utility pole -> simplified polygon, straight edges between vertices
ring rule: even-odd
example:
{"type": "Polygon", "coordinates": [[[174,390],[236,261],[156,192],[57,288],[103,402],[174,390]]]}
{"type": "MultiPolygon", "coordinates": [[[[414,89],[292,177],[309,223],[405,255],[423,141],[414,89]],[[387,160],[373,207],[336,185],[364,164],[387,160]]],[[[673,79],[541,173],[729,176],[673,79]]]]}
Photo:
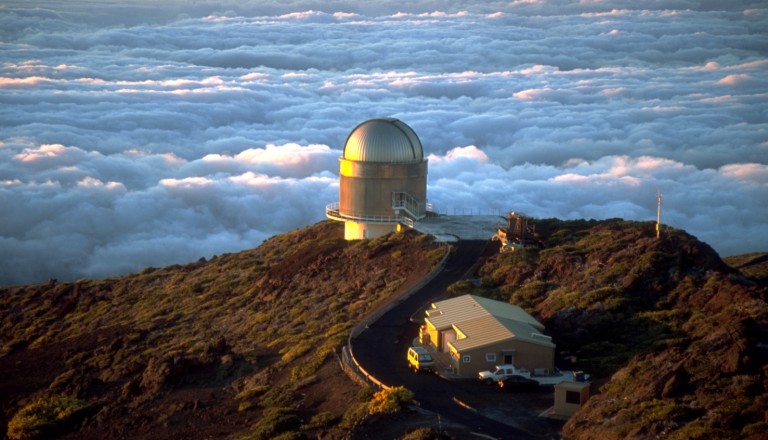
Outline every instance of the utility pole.
{"type": "Polygon", "coordinates": [[[660,237],[660,217],[661,209],[662,193],[658,191],[657,192],[657,212],[656,233],[656,238],[659,239],[660,237]]]}

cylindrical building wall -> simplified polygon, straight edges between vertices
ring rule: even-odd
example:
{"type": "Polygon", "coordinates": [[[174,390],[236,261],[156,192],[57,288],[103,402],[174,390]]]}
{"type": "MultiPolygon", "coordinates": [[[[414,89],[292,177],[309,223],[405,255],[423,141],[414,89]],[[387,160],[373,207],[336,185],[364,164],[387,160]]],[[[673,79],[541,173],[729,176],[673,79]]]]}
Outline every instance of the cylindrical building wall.
{"type": "Polygon", "coordinates": [[[396,231],[398,225],[356,222],[347,220],[349,221],[345,221],[345,240],[355,240],[380,237],[389,233],[396,231]]]}
{"type": "Polygon", "coordinates": [[[393,208],[393,193],[405,193],[417,202],[417,207],[410,208],[419,212],[410,212],[415,216],[420,217],[426,214],[426,192],[427,160],[417,163],[391,163],[387,164],[352,161],[340,158],[340,186],[339,213],[343,216],[354,218],[364,218],[379,217],[383,219],[396,217],[393,208]]]}
{"type": "Polygon", "coordinates": [[[345,221],[345,238],[349,240],[377,237],[395,231],[400,224],[409,224],[426,216],[426,190],[427,162],[424,158],[422,144],[415,132],[406,124],[394,118],[377,118],[363,122],[353,129],[346,141],[340,163],[339,202],[326,207],[326,215],[331,219],[345,221]]]}

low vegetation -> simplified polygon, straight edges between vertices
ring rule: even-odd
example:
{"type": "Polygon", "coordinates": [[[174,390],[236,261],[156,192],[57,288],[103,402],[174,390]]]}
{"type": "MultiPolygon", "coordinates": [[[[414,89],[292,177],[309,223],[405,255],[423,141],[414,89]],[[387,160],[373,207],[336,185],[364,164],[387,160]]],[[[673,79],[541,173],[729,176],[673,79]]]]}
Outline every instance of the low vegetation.
{"type": "Polygon", "coordinates": [[[359,387],[345,377],[338,365],[336,350],[345,343],[353,325],[393,295],[424,277],[447,251],[426,236],[411,232],[393,234],[379,239],[350,242],[343,240],[343,224],[323,222],[269,239],[256,249],[163,268],[148,268],[137,274],[97,281],[55,282],[0,289],[0,437],[8,426],[8,437],[31,438],[54,431],[65,438],[98,439],[135,437],[158,438],[238,437],[251,438],[332,435],[344,436],[345,430],[337,427],[359,387]],[[72,417],[52,403],[78,408],[81,404],[93,409],[87,418],[72,417]]]}
{"type": "Polygon", "coordinates": [[[27,440],[52,437],[60,434],[76,422],[84,413],[88,406],[85,402],[66,396],[55,395],[48,397],[42,397],[27,405],[17,412],[8,424],[7,437],[12,440],[27,440]]]}
{"type": "Polygon", "coordinates": [[[370,415],[379,414],[393,414],[399,412],[407,405],[412,403],[414,395],[411,391],[402,386],[398,386],[390,389],[386,389],[376,392],[368,404],[368,410],[370,415]]]}
{"type": "Polygon", "coordinates": [[[610,378],[600,391],[564,428],[565,438],[746,438],[766,428],[764,408],[768,407],[767,371],[768,309],[765,282],[765,254],[758,254],[726,260],[740,271],[726,265],[711,248],[682,231],[665,228],[662,239],[655,239],[654,224],[622,221],[579,221],[539,220],[535,226],[546,247],[500,254],[490,259],[480,268],[480,285],[468,283],[453,286],[454,293],[474,293],[518,304],[540,319],[557,344],[562,366],[583,369],[599,377],[610,378]]]}
{"type": "MultiPolygon", "coordinates": [[[[339,369],[336,353],[356,323],[392,297],[420,280],[445,255],[446,249],[417,233],[398,233],[377,239],[346,243],[340,223],[324,222],[270,239],[256,249],[106,280],[44,283],[36,285],[0,288],[0,429],[10,438],[102,439],[136,437],[163,439],[212,437],[252,439],[347,438],[410,416],[403,408],[414,396],[402,387],[379,393],[352,383],[339,369]]],[[[622,221],[566,221],[536,220],[536,229],[543,246],[490,256],[478,270],[476,280],[458,282],[448,289],[454,295],[470,293],[519,304],[542,321],[557,344],[559,365],[588,370],[603,386],[564,427],[563,436],[576,439],[631,438],[761,438],[768,428],[768,369],[768,311],[766,285],[766,253],[721,259],[711,248],[682,231],[668,228],[657,241],[653,224],[622,221]]],[[[415,439],[444,438],[430,428],[412,429],[402,438],[415,439]]]]}

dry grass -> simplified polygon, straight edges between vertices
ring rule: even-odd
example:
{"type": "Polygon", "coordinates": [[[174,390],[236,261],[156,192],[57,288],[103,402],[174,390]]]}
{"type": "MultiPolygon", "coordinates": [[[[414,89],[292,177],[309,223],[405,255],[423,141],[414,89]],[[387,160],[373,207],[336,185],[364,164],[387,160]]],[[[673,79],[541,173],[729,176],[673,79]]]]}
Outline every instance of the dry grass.
{"type": "MultiPolygon", "coordinates": [[[[249,428],[245,415],[255,410],[258,414],[274,406],[299,406],[315,372],[335,358],[334,353],[345,341],[350,327],[378,304],[430,270],[438,252],[445,251],[416,233],[400,233],[374,240],[346,243],[340,223],[325,222],[269,239],[256,249],[159,269],[149,268],[136,274],[99,281],[56,282],[0,289],[0,371],[19,376],[17,361],[33,362],[48,356],[45,368],[22,386],[0,381],[0,393],[3,397],[3,428],[19,406],[51,391],[80,398],[101,407],[102,417],[89,419],[82,431],[108,434],[129,407],[134,414],[155,412],[153,401],[175,399],[189,389],[223,389],[229,402],[220,409],[235,408],[243,417],[233,417],[230,435],[249,428]],[[407,262],[395,255],[410,255],[407,262]]],[[[187,411],[165,409],[161,421],[142,424],[142,428],[160,437],[180,419],[173,415],[187,411]]],[[[335,415],[340,417],[346,408],[338,408],[335,415]]]]}

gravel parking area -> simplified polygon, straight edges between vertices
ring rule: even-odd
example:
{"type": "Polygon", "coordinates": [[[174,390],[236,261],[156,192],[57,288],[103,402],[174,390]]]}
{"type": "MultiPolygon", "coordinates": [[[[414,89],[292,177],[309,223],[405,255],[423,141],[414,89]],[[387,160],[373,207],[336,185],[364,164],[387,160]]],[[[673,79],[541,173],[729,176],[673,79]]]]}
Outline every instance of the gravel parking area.
{"type": "Polygon", "coordinates": [[[543,387],[539,390],[535,391],[505,392],[495,385],[489,385],[482,383],[478,380],[463,379],[450,381],[456,386],[456,401],[474,410],[479,414],[529,433],[534,437],[550,439],[559,439],[561,430],[565,420],[539,416],[554,404],[554,391],[552,387],[543,387]]]}

